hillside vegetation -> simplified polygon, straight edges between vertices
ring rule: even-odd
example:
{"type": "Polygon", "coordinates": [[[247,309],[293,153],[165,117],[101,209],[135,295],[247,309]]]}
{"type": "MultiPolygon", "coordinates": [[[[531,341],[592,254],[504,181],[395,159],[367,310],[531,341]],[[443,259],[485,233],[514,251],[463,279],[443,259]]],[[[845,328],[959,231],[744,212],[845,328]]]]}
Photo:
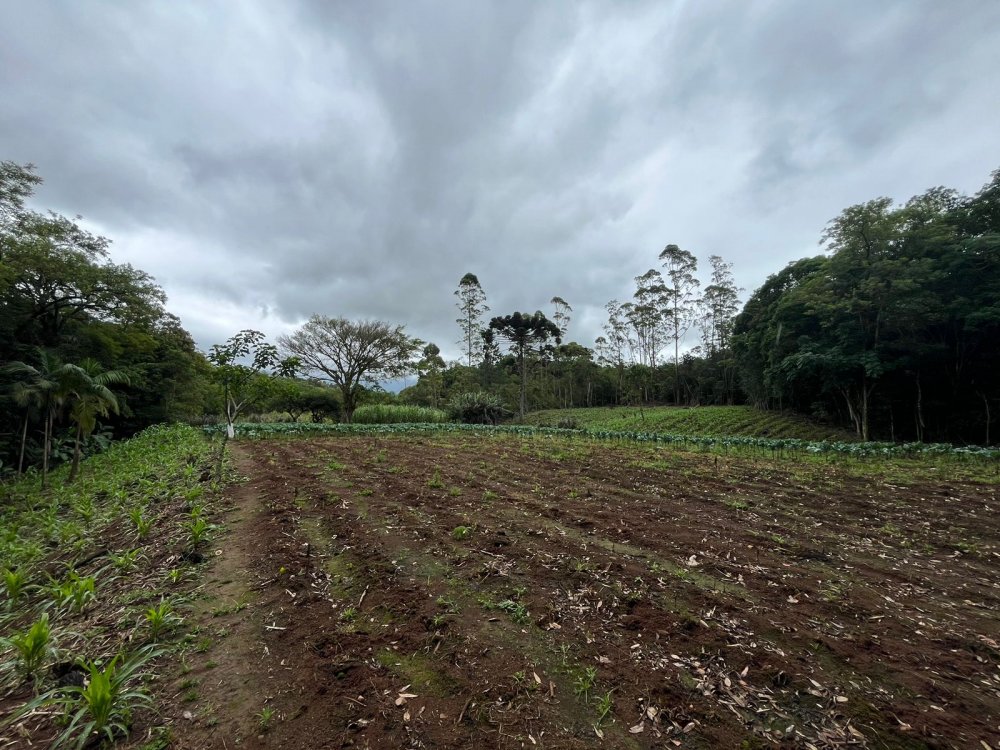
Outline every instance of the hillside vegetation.
{"type": "Polygon", "coordinates": [[[815,422],[800,416],[778,411],[760,411],[748,406],[706,406],[689,408],[673,407],[638,408],[634,407],[602,407],[538,411],[526,415],[525,423],[538,426],[573,426],[590,430],[635,431],[704,436],[739,436],[773,438],[789,438],[813,441],[850,441],[858,439],[851,432],[815,422]]]}

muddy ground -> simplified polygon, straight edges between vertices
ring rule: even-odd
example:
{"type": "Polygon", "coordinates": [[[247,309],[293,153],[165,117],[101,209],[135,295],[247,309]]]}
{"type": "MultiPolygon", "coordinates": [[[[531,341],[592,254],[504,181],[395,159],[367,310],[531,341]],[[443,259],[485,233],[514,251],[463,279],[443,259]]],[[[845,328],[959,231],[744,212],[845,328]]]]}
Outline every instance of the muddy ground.
{"type": "Polygon", "coordinates": [[[772,748],[1000,748],[1000,520],[997,485],[863,476],[829,465],[809,465],[540,438],[432,437],[280,439],[232,444],[236,469],[245,479],[231,489],[227,533],[217,536],[201,599],[189,620],[200,638],[179,667],[158,723],[169,725],[176,748],[772,748]]]}

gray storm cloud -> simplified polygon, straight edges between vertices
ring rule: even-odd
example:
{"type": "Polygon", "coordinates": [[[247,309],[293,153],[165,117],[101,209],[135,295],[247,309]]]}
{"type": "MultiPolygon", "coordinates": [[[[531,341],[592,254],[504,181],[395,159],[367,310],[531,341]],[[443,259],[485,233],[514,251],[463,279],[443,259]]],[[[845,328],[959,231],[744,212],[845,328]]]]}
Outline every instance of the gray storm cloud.
{"type": "Polygon", "coordinates": [[[576,310],[570,335],[588,345],[598,333],[605,302],[631,294],[632,278],[655,265],[658,251],[669,242],[733,261],[738,282],[749,291],[790,260],[813,253],[824,224],[848,205],[884,194],[902,200],[937,184],[974,192],[1000,164],[1000,130],[996,126],[1000,4],[987,2],[693,3],[325,3],[68,3],[40,0],[32,3],[0,2],[0,158],[35,163],[46,181],[35,204],[83,217],[115,242],[112,253],[153,273],[171,297],[170,305],[204,348],[246,326],[282,333],[312,313],[390,319],[458,357],[453,291],[465,271],[478,274],[494,313],[546,308],[552,295],[564,297],[576,310]]]}

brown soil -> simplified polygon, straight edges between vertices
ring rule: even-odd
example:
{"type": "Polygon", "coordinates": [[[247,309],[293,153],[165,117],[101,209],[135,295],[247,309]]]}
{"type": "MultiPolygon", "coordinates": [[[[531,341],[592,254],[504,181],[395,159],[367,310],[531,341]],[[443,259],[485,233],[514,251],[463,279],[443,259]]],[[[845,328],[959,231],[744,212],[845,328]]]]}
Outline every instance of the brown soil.
{"type": "Polygon", "coordinates": [[[161,714],[179,748],[548,748],[745,747],[1000,748],[1000,520],[996,486],[941,481],[903,486],[823,467],[803,476],[795,467],[647,448],[503,437],[275,439],[234,445],[237,470],[247,478],[229,493],[234,504],[193,623],[201,629],[161,714]]]}

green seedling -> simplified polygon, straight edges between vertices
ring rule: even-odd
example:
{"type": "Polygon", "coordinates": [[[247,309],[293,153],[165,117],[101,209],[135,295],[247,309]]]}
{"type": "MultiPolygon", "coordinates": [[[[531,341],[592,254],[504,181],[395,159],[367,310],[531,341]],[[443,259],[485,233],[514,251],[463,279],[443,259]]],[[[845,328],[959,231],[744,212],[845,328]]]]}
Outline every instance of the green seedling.
{"type": "Polygon", "coordinates": [[[50,588],[52,598],[57,608],[68,609],[72,612],[77,613],[81,612],[96,598],[95,591],[95,578],[91,576],[85,578],[80,576],[77,572],[71,570],[68,574],[67,579],[61,583],[52,582],[50,588]]]}
{"type": "Polygon", "coordinates": [[[177,619],[173,614],[171,604],[161,599],[158,606],[149,608],[144,614],[144,618],[149,628],[152,640],[156,641],[164,631],[176,623],[177,619]]]}
{"type": "Polygon", "coordinates": [[[585,703],[589,701],[589,694],[595,683],[597,670],[593,667],[586,667],[581,674],[576,675],[573,685],[574,693],[578,696],[582,697],[585,703]]]}
{"type": "Polygon", "coordinates": [[[130,519],[135,527],[137,534],[140,539],[144,539],[148,537],[151,532],[154,522],[152,518],[146,516],[142,508],[133,508],[129,513],[130,519]]]}
{"type": "Polygon", "coordinates": [[[604,722],[610,713],[613,707],[612,693],[614,692],[614,688],[602,696],[597,701],[596,711],[597,717],[596,726],[600,727],[604,722]]]}
{"type": "Polygon", "coordinates": [[[112,555],[111,559],[116,569],[122,572],[129,572],[134,569],[140,555],[141,551],[137,549],[126,551],[119,555],[112,555]]]}
{"type": "Polygon", "coordinates": [[[469,526],[457,526],[452,532],[451,536],[454,540],[459,541],[466,539],[471,534],[472,530],[469,526]]]}
{"type": "Polygon", "coordinates": [[[443,488],[444,484],[439,470],[436,468],[431,478],[427,482],[427,486],[430,488],[443,488]]]}
{"type": "Polygon", "coordinates": [[[188,524],[189,540],[191,546],[196,547],[206,540],[211,527],[205,519],[199,516],[195,518],[188,524]]]}
{"type": "Polygon", "coordinates": [[[26,677],[32,677],[35,681],[37,686],[40,672],[51,652],[51,630],[48,619],[48,613],[43,613],[40,618],[26,631],[12,636],[5,642],[14,649],[16,657],[16,668],[26,677]]]}
{"type": "Polygon", "coordinates": [[[7,602],[9,606],[15,605],[19,601],[26,591],[27,585],[27,576],[23,571],[19,570],[4,569],[3,574],[3,580],[7,602]]]}
{"type": "Polygon", "coordinates": [[[27,704],[18,715],[23,716],[40,708],[54,708],[61,711],[67,718],[67,727],[51,746],[58,748],[72,743],[76,750],[81,750],[95,740],[113,743],[117,736],[126,734],[135,708],[151,704],[151,698],[143,689],[129,687],[139,669],[159,653],[146,648],[123,662],[121,653],[102,668],[97,662],[82,662],[89,675],[84,685],[55,688],[27,704]]]}
{"type": "Polygon", "coordinates": [[[528,622],[530,616],[528,611],[522,603],[508,599],[502,601],[495,606],[500,610],[508,614],[515,623],[520,624],[524,624],[528,622]]]}
{"type": "Polygon", "coordinates": [[[268,731],[271,725],[275,712],[274,708],[265,706],[257,715],[257,719],[258,729],[262,732],[268,731]]]}

